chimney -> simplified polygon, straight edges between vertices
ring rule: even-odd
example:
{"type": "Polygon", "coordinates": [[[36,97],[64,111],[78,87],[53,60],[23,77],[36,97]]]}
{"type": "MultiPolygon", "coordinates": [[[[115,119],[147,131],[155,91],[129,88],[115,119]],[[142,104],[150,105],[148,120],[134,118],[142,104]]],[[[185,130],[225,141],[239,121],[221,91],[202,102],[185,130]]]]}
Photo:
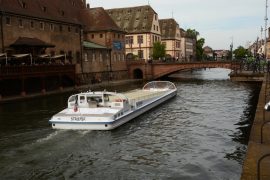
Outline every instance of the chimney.
{"type": "Polygon", "coordinates": [[[87,9],[90,9],[90,5],[91,4],[87,3],[87,9]]]}

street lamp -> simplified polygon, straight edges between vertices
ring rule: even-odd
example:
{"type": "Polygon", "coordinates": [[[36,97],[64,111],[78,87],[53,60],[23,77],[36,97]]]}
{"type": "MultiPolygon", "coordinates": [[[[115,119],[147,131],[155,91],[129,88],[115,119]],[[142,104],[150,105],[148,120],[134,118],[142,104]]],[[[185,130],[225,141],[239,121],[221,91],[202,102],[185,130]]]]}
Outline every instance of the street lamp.
{"type": "Polygon", "coordinates": [[[267,60],[267,37],[266,39],[267,31],[267,23],[268,19],[267,15],[268,1],[269,0],[266,0],[266,6],[265,17],[264,21],[265,19],[265,41],[264,45],[265,55],[265,60],[267,60]]]}

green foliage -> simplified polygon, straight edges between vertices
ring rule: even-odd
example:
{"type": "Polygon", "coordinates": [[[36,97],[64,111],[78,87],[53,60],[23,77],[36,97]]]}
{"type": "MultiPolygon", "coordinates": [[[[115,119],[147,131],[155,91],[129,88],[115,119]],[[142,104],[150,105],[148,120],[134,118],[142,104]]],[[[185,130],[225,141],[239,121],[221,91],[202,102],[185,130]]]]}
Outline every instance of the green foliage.
{"type": "Polygon", "coordinates": [[[158,59],[164,57],[165,57],[166,51],[166,47],[163,43],[162,45],[161,42],[155,42],[153,45],[153,59],[158,59]]]}
{"type": "Polygon", "coordinates": [[[203,58],[203,52],[204,54],[203,46],[205,42],[205,39],[203,38],[199,38],[201,39],[197,40],[196,45],[196,56],[197,60],[202,60],[203,58]]]}
{"type": "Polygon", "coordinates": [[[236,59],[241,59],[245,58],[250,55],[250,53],[247,48],[246,50],[244,47],[240,46],[232,52],[234,53],[236,59]]]}
{"type": "Polygon", "coordinates": [[[197,36],[199,36],[199,32],[198,32],[194,29],[187,29],[186,34],[187,37],[189,38],[196,39],[197,41],[197,36]]]}

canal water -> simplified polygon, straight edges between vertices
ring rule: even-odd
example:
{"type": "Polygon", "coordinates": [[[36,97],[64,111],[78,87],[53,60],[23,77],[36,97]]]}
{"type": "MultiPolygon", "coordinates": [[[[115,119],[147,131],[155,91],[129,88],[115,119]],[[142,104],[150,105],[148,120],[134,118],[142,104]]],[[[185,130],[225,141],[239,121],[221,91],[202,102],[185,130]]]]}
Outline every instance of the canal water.
{"type": "MultiPolygon", "coordinates": [[[[239,179],[241,174],[243,160],[246,152],[249,133],[256,106],[260,85],[237,83],[230,82],[228,75],[229,70],[221,69],[211,69],[175,74],[173,80],[178,89],[177,97],[142,115],[128,123],[112,131],[88,131],[52,130],[48,123],[51,116],[65,107],[67,99],[70,93],[41,98],[15,102],[0,105],[0,179],[128,179],[190,179],[194,180],[239,179]]],[[[143,84],[135,84],[124,87],[117,87],[118,91],[126,90],[141,87],[143,84]]]]}

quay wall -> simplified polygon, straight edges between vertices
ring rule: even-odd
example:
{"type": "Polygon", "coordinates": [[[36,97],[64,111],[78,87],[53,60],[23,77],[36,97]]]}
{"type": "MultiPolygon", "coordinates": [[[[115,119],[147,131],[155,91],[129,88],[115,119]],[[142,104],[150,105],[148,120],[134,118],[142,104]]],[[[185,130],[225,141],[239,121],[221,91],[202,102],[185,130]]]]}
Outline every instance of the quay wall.
{"type": "Polygon", "coordinates": [[[128,79],[124,80],[106,81],[100,83],[90,84],[80,86],[70,87],[65,87],[55,90],[29,94],[20,95],[5,97],[1,97],[0,95],[0,104],[2,103],[6,103],[15,101],[20,100],[25,100],[31,98],[39,98],[44,97],[50,95],[59,94],[69,92],[81,92],[86,90],[105,89],[110,88],[108,87],[113,87],[121,85],[127,85],[133,83],[141,83],[142,81],[143,80],[135,79],[128,79]]]}
{"type": "Polygon", "coordinates": [[[248,147],[245,160],[243,166],[241,177],[241,180],[270,180],[270,112],[265,111],[264,108],[265,104],[270,101],[270,92],[269,75],[265,74],[263,80],[259,97],[255,116],[250,135],[249,140],[248,147]]]}

